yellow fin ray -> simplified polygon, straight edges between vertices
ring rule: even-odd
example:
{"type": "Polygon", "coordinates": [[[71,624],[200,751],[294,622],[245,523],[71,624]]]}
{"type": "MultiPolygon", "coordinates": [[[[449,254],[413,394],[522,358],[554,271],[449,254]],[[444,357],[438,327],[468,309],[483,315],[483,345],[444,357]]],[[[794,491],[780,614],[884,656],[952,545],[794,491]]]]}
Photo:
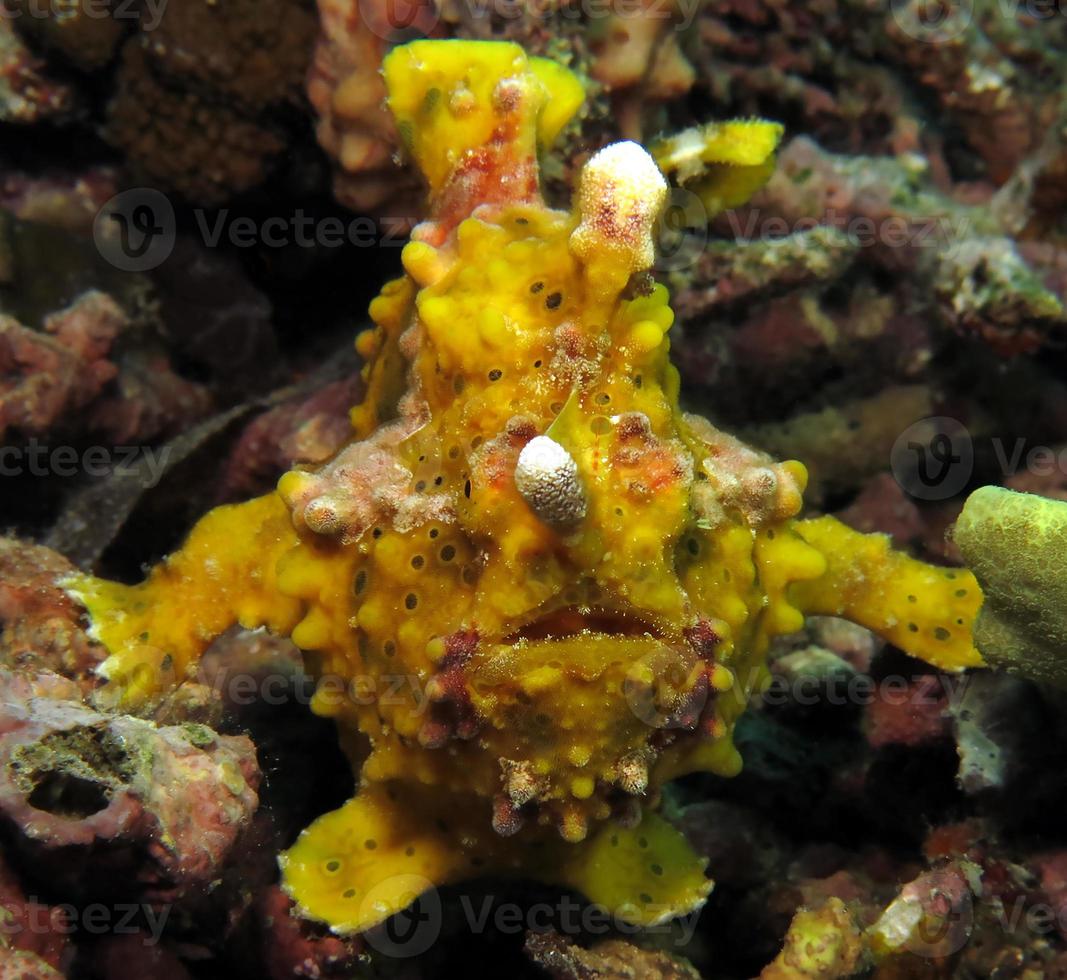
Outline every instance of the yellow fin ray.
{"type": "Polygon", "coordinates": [[[184,679],[210,641],[235,623],[250,628],[264,626],[286,635],[300,618],[300,603],[278,594],[274,569],[279,556],[299,542],[284,502],[273,493],[242,504],[217,507],[197,522],[181,549],[156,566],[144,582],[127,586],[78,573],[63,582],[63,586],[90,611],[93,634],[111,653],[99,671],[123,690],[123,704],[136,705],[184,679]]]}
{"type": "Polygon", "coordinates": [[[827,571],[817,578],[792,585],[790,600],[805,613],[840,616],[875,631],[907,653],[949,672],[985,665],[973,643],[972,627],[983,597],[973,573],[961,568],[943,568],[924,563],[892,548],[887,535],[859,533],[830,516],[796,522],[795,532],[827,559],[827,571]]]}

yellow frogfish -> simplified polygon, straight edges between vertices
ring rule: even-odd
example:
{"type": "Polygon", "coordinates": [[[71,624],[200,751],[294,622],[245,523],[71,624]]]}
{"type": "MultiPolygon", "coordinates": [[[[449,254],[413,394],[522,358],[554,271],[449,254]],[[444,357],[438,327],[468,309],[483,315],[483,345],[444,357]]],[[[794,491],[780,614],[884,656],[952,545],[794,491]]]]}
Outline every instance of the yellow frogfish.
{"type": "Polygon", "coordinates": [[[301,912],[343,933],[366,930],[409,904],[420,890],[487,874],[520,876],[578,890],[633,924],[652,924],[699,906],[712,888],[699,857],[655,808],[663,783],[690,771],[737,774],[742,762],[731,738],[735,722],[768,677],[764,662],[771,638],[800,629],[808,613],[841,616],[868,627],[914,656],[950,671],[981,663],[970,630],[982,596],[970,572],[923,564],[828,517],[799,520],[806,474],[800,462],[776,462],[678,407],[679,375],[669,360],[670,309],[666,289],[653,281],[654,235],[668,187],[653,158],[633,141],[608,145],[584,163],[572,211],[547,208],[539,191],[538,157],[583,103],[582,86],[568,70],[505,42],[418,41],[392,50],[383,69],[400,136],[429,184],[429,213],[401,254],[406,275],[386,284],[369,309],[374,326],[356,341],[366,360],[366,399],[352,411],[353,438],[330,462],[285,473],[275,492],[243,504],[218,507],[198,521],[183,546],[132,587],[79,575],[66,584],[87,608],[94,633],[110,652],[101,671],[127,704],[143,703],[193,675],[204,648],[235,623],[292,637],[318,681],[312,710],[332,718],[360,779],[354,799],[317,819],[281,857],[283,884],[301,912]]]}

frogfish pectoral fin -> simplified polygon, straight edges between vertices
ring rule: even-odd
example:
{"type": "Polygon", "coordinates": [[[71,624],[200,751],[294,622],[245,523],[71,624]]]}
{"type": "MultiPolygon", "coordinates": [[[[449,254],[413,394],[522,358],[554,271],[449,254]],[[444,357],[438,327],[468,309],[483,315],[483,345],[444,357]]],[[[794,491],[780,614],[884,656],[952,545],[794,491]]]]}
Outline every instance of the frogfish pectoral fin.
{"type": "Polygon", "coordinates": [[[891,547],[888,535],[860,533],[830,516],[795,522],[794,531],[824,556],[828,565],[824,574],[814,579],[795,583],[790,590],[790,600],[806,614],[839,616],[868,628],[911,655],[947,672],[985,665],[973,642],[973,626],[984,596],[972,572],[962,568],[939,567],[917,560],[891,547]]]}
{"type": "Polygon", "coordinates": [[[300,619],[301,603],[278,593],[275,568],[279,557],[299,542],[288,512],[279,495],[272,493],[242,504],[215,507],[196,524],[180,549],[154,567],[145,581],[130,586],[77,573],[59,583],[89,611],[90,635],[102,642],[110,654],[98,670],[120,694],[120,703],[132,708],[184,680],[210,642],[235,623],[250,628],[264,626],[286,635],[300,619]]]}

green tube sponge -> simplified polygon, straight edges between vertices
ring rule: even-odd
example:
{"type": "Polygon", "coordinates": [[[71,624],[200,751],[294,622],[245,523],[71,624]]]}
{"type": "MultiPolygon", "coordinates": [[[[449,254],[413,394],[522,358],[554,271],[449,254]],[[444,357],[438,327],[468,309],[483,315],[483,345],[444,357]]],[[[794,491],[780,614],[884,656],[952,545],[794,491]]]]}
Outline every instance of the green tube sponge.
{"type": "Polygon", "coordinates": [[[1067,688],[1067,502],[986,486],[975,491],[968,499],[954,530],[954,539],[982,587],[985,599],[974,628],[975,644],[989,663],[1035,679],[1067,688]]]}

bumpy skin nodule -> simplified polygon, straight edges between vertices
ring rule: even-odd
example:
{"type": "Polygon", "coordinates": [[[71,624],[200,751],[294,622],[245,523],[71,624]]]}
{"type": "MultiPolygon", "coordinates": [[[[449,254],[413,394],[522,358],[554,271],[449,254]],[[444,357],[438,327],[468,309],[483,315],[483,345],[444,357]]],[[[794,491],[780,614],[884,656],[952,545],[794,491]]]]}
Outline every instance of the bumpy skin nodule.
{"type": "Polygon", "coordinates": [[[609,146],[585,165],[573,213],[548,209],[539,196],[536,157],[581,103],[581,89],[567,71],[502,42],[419,42],[394,50],[383,68],[400,133],[430,183],[432,214],[402,253],[407,275],[386,285],[370,309],[376,326],[357,340],[367,359],[368,397],[353,413],[354,441],[321,469],[287,473],[275,494],[206,514],[183,547],[134,588],[86,578],[70,582],[111,654],[103,671],[135,701],[181,681],[214,636],[234,622],[290,634],[321,679],[313,708],[334,718],[362,778],[354,800],[317,820],[282,858],[286,887],[304,912],[342,931],[364,930],[405,905],[423,888],[489,872],[532,876],[575,887],[632,922],[652,923],[699,905],[711,887],[680,834],[651,812],[661,784],[687,771],[736,774],[741,762],[730,738],[735,721],[765,677],[764,658],[771,636],[799,629],[807,612],[843,615],[881,632],[907,650],[949,670],[980,663],[969,630],[981,596],[970,573],[929,567],[890,550],[886,538],[859,534],[828,518],[797,522],[806,473],[798,462],[777,463],[677,408],[678,377],[667,356],[672,315],[665,289],[647,275],[665,182],[648,154],[632,142],[609,146]]]}

